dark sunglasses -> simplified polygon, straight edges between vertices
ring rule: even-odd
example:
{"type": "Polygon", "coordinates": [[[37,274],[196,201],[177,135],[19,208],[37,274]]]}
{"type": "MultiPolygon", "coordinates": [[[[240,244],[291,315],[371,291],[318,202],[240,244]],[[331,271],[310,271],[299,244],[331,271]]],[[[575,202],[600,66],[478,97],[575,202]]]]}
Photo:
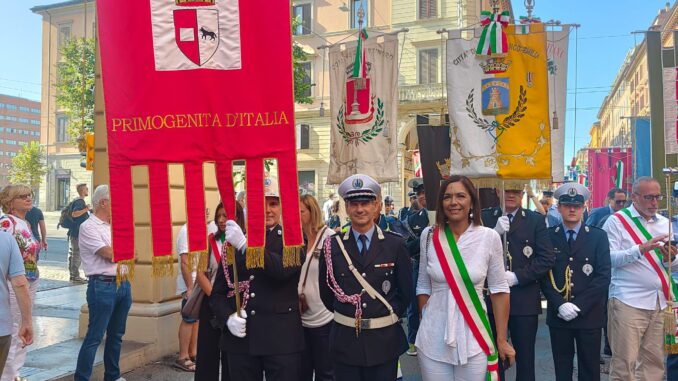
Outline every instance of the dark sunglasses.
{"type": "Polygon", "coordinates": [[[624,204],[628,201],[626,200],[614,200],[615,204],[619,205],[623,205],[624,204]]]}
{"type": "Polygon", "coordinates": [[[20,195],[15,198],[23,200],[29,199],[32,199],[33,195],[31,194],[22,194],[24,195],[20,195]]]}

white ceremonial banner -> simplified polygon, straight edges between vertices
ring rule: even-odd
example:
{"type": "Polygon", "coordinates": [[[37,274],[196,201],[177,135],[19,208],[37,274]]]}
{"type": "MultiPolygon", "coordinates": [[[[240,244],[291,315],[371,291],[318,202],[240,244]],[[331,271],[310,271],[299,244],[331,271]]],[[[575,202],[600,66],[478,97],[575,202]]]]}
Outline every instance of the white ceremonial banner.
{"type": "Polygon", "coordinates": [[[678,153],[678,133],[677,129],[678,119],[678,68],[663,68],[663,90],[664,112],[664,129],[665,151],[666,154],[674,154],[678,153]]]}
{"type": "Polygon", "coordinates": [[[358,173],[369,175],[379,182],[399,181],[399,174],[397,164],[397,128],[396,124],[398,87],[397,82],[397,36],[387,34],[386,36],[370,37],[363,41],[365,56],[366,78],[362,84],[354,86],[353,69],[356,51],[356,43],[340,44],[332,47],[329,52],[330,70],[331,144],[330,151],[330,160],[327,184],[339,184],[348,176],[358,173]]]}
{"type": "Polygon", "coordinates": [[[566,119],[566,109],[568,61],[569,26],[564,26],[558,31],[550,30],[554,27],[547,27],[546,35],[547,41],[547,62],[549,97],[549,114],[552,119],[555,111],[558,118],[559,129],[554,129],[552,123],[551,136],[552,176],[554,182],[562,182],[565,174],[564,163],[564,150],[566,119]]]}

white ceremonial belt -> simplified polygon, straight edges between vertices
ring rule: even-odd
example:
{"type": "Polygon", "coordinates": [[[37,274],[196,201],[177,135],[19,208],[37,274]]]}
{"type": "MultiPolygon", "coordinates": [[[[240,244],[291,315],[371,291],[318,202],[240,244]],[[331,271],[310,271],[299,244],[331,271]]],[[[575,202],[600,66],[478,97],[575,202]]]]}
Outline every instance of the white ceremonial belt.
{"type": "MultiPolygon", "coordinates": [[[[387,327],[396,324],[399,320],[398,316],[394,314],[390,314],[390,315],[382,317],[369,319],[360,319],[360,329],[377,329],[387,327]]],[[[340,324],[348,327],[355,328],[356,326],[356,321],[355,317],[351,317],[343,315],[335,311],[334,314],[334,321],[340,324]]]]}

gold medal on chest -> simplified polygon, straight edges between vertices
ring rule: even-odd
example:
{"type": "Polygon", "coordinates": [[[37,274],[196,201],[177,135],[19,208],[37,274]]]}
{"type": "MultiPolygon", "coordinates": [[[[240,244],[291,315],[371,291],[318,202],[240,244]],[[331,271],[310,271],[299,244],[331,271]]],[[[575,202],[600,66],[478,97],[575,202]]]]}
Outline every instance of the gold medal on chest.
{"type": "Polygon", "coordinates": [[[533,253],[533,248],[530,246],[525,246],[523,249],[523,254],[528,258],[530,258],[533,253]]]}
{"type": "Polygon", "coordinates": [[[587,263],[584,266],[583,264],[582,270],[585,274],[586,276],[590,276],[590,275],[593,271],[593,266],[587,263]]]}

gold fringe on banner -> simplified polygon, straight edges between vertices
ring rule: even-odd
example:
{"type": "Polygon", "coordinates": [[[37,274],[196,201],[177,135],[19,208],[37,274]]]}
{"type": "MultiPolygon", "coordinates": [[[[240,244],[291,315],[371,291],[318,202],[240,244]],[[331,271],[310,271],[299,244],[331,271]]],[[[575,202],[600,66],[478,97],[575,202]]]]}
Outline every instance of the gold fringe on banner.
{"type": "Polygon", "coordinates": [[[552,185],[551,181],[547,179],[539,179],[535,180],[527,179],[507,179],[503,180],[499,178],[471,178],[471,180],[477,188],[494,188],[501,189],[503,182],[504,190],[524,190],[525,186],[531,184],[532,180],[537,182],[537,187],[541,189],[550,189],[552,185]]]}
{"type": "Polygon", "coordinates": [[[303,246],[286,246],[283,250],[283,267],[296,267],[301,266],[300,256],[303,246]]]}
{"type": "Polygon", "coordinates": [[[229,245],[226,248],[226,263],[229,265],[233,265],[235,260],[234,258],[235,256],[235,250],[233,246],[229,245]]]}
{"type": "MultiPolygon", "coordinates": [[[[208,251],[201,251],[197,252],[193,252],[189,254],[193,256],[193,261],[195,261],[196,265],[195,269],[199,272],[206,272],[208,267],[208,251]]],[[[192,264],[190,267],[193,268],[192,264]]]]}
{"type": "Polygon", "coordinates": [[[125,260],[117,262],[116,277],[116,283],[118,287],[120,286],[123,281],[134,281],[135,259],[130,260],[125,260]]]}
{"type": "Polygon", "coordinates": [[[246,269],[259,268],[264,268],[264,247],[248,247],[246,250],[246,269]]]}
{"type": "Polygon", "coordinates": [[[172,255],[168,255],[164,256],[156,256],[152,257],[152,278],[167,277],[171,277],[175,276],[174,267],[174,259],[172,255]]]}

